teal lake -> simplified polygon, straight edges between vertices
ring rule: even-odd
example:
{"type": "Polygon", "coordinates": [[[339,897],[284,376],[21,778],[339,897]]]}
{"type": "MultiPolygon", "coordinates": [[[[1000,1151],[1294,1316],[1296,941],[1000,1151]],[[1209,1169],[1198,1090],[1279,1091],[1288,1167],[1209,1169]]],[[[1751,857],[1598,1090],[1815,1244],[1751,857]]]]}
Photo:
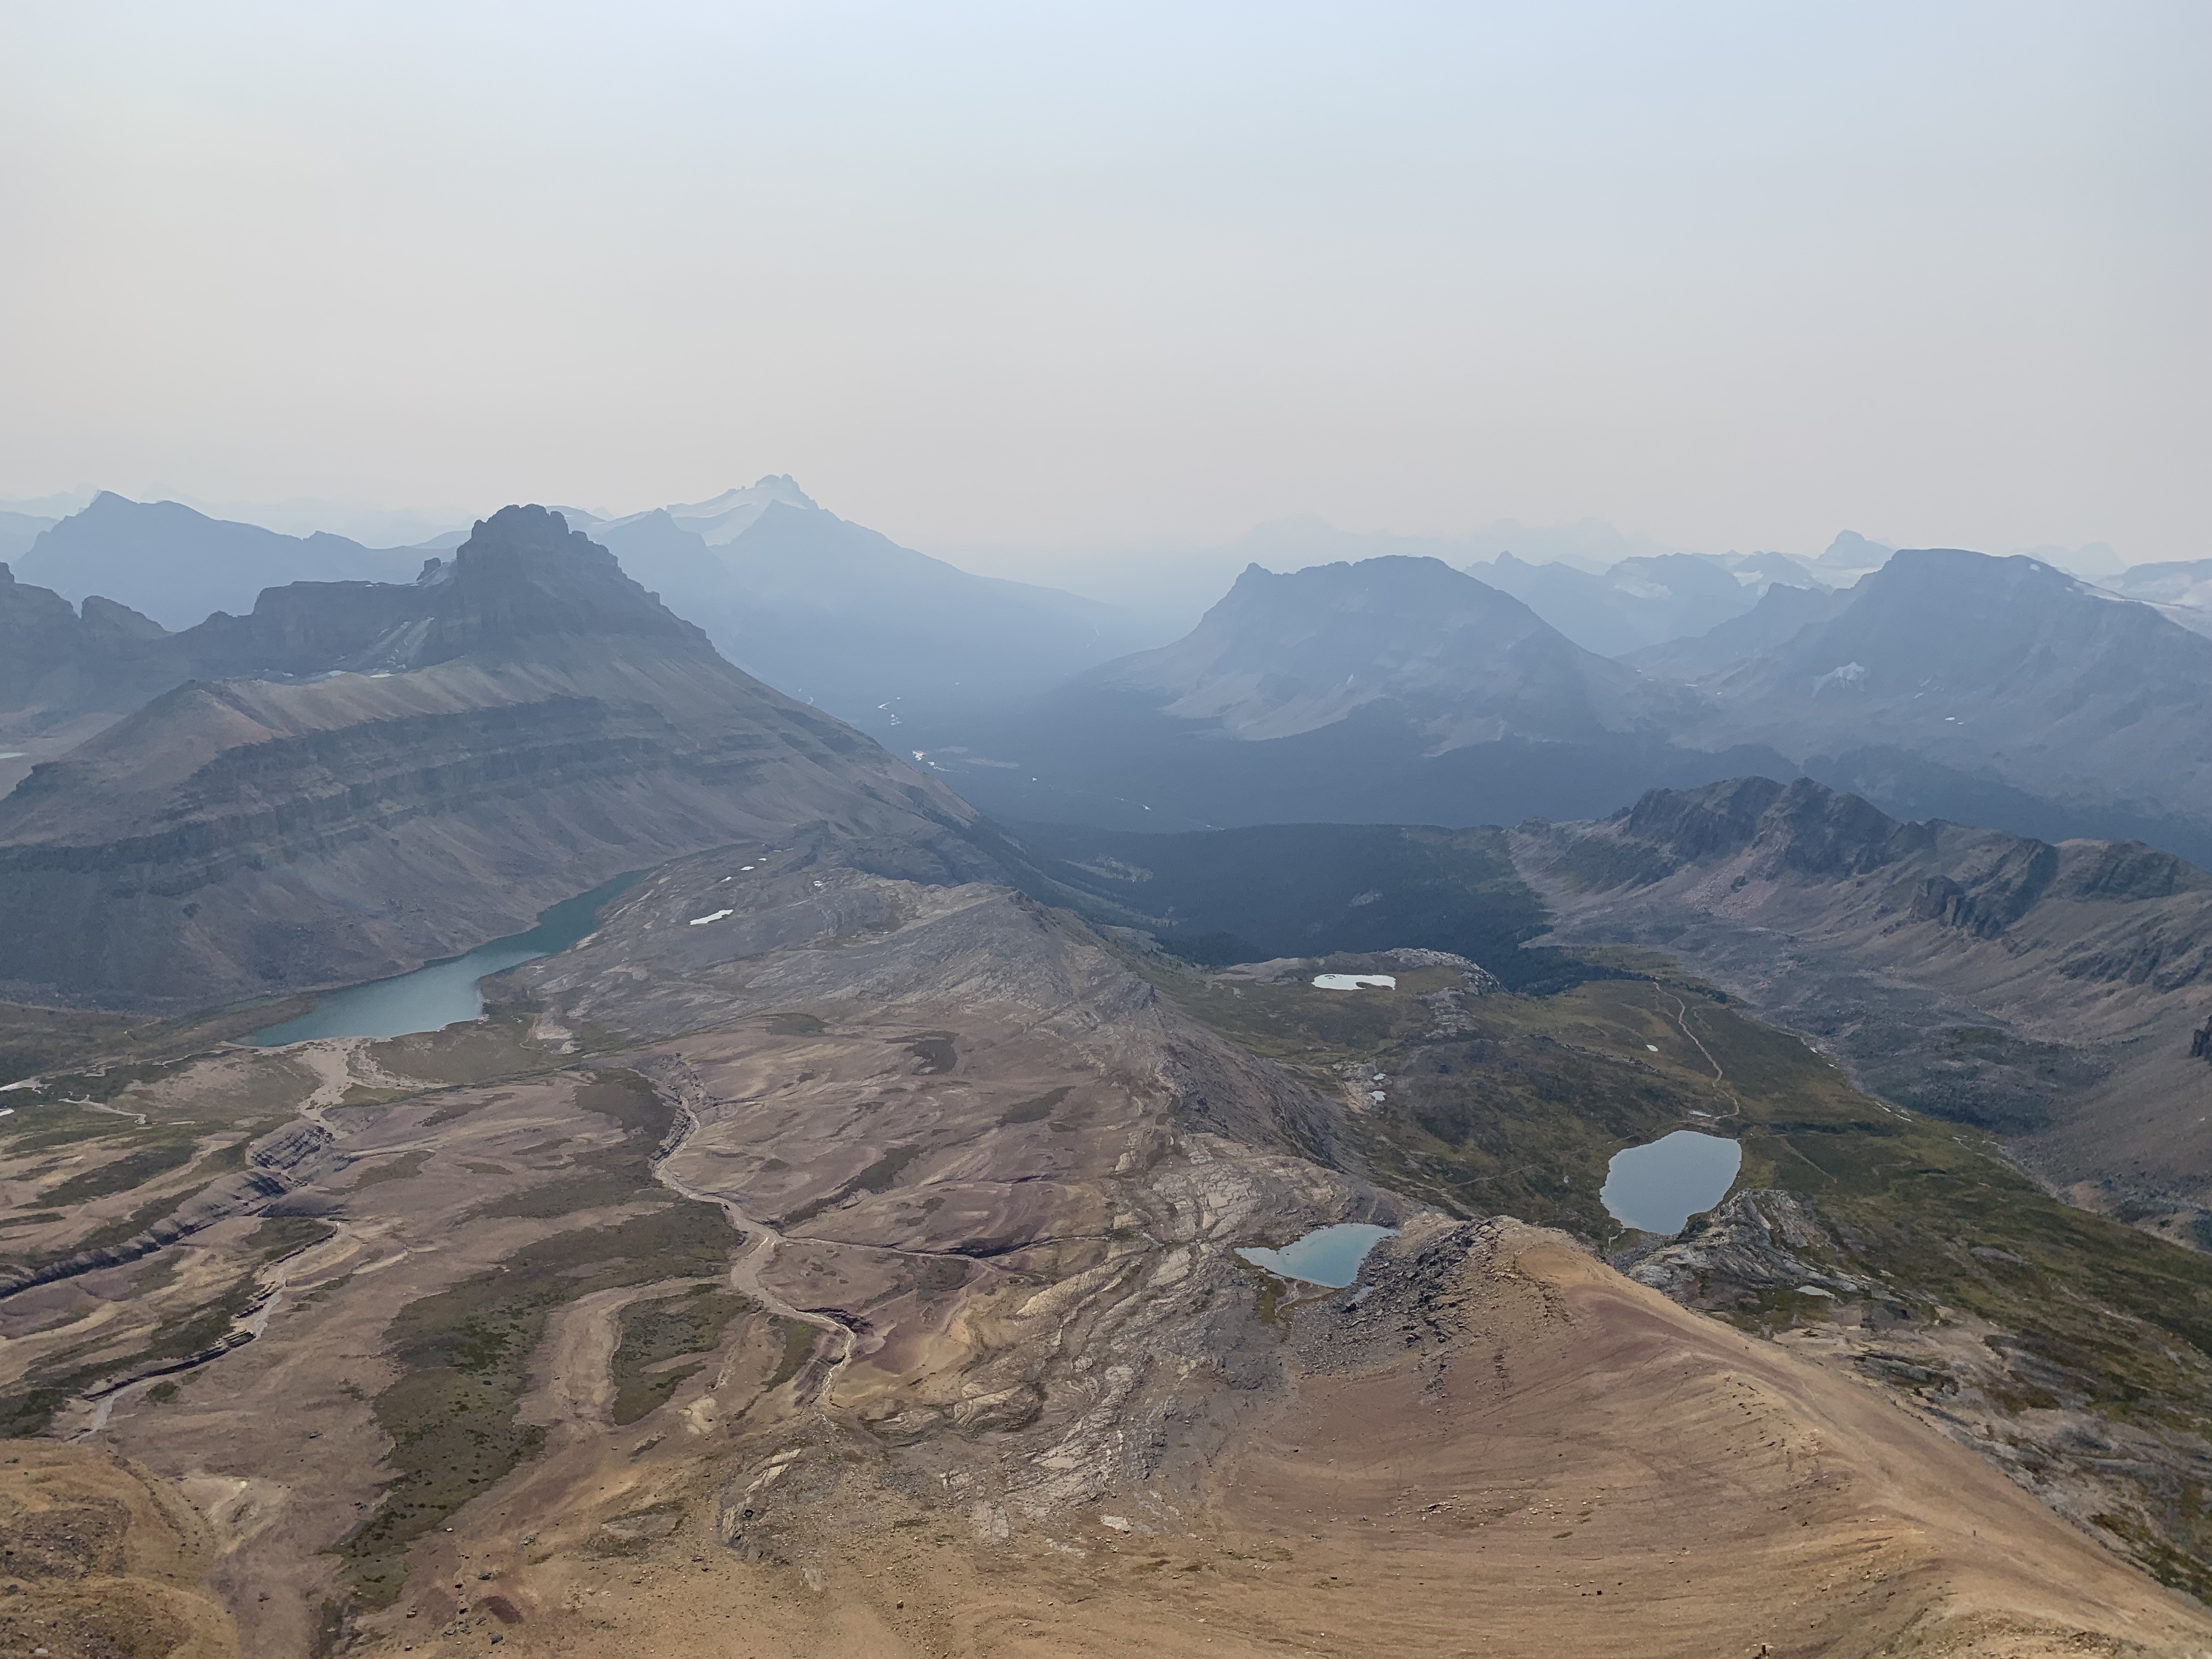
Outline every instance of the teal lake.
{"type": "Polygon", "coordinates": [[[1330,1288],[1343,1288],[1352,1284],[1366,1255],[1382,1237],[1395,1236],[1396,1230],[1370,1224],[1340,1224],[1314,1230],[1279,1250],[1255,1247],[1239,1249],[1237,1253],[1243,1260],[1284,1278],[1330,1288]]]}
{"type": "Polygon", "coordinates": [[[599,910],[641,874],[634,872],[544,910],[531,930],[491,941],[463,956],[428,964],[411,973],[325,994],[308,1012],[244,1038],[252,1046],[272,1047],[313,1039],[351,1036],[387,1037],[435,1030],[481,1017],[483,1006],[478,984],[483,978],[569,948],[592,933],[599,910]]]}
{"type": "Polygon", "coordinates": [[[1711,1209],[1724,1198],[1741,1167],[1741,1148],[1735,1140],[1688,1130],[1677,1130],[1649,1145],[1619,1152],[1609,1163],[1607,1178],[1599,1195],[1607,1211],[1625,1225],[1651,1233],[1671,1236],[1680,1231],[1691,1216],[1711,1209]]]}

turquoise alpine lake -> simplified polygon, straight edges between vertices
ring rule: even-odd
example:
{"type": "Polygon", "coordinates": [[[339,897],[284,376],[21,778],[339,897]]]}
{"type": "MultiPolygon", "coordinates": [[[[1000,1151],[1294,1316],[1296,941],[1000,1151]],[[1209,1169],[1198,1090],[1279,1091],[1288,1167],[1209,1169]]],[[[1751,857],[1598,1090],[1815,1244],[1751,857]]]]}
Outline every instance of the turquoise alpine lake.
{"type": "Polygon", "coordinates": [[[1370,1224],[1340,1224],[1313,1230],[1279,1250],[1255,1247],[1238,1249],[1237,1254],[1243,1260],[1279,1277],[1330,1288],[1343,1288],[1353,1283],[1364,1258],[1382,1237],[1395,1236],[1396,1230],[1370,1224]]]}
{"type": "Polygon", "coordinates": [[[463,956],[428,964],[410,974],[351,987],[320,996],[310,1012],[243,1038],[252,1046],[274,1047],[317,1038],[361,1036],[380,1038],[433,1030],[480,1018],[484,1009],[478,983],[484,977],[565,950],[591,933],[600,909],[644,872],[624,874],[592,890],[546,908],[529,931],[490,941],[463,956]]]}
{"type": "Polygon", "coordinates": [[[1625,1150],[1613,1156],[1600,1197],[1607,1211],[1626,1226],[1669,1237],[1680,1231],[1691,1216],[1711,1209],[1725,1196],[1741,1169],[1741,1148],[1735,1140],[1689,1130],[1677,1130],[1648,1145],[1625,1150]]]}

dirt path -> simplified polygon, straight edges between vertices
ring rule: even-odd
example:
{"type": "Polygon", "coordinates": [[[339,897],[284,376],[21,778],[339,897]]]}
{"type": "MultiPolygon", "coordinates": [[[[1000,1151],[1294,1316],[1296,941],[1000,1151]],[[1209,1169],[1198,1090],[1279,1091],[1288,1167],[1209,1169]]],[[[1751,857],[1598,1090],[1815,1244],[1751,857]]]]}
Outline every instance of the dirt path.
{"type": "Polygon", "coordinates": [[[728,1281],[732,1289],[775,1315],[836,1334],[840,1342],[838,1356],[824,1378],[818,1398],[827,1400],[840,1373],[853,1357],[857,1339],[854,1330],[829,1316],[796,1308],[763,1285],[760,1276],[783,1241],[781,1233],[745,1214],[735,1201],[721,1194],[694,1188],[674,1175],[668,1167],[699,1126],[699,1107],[711,1103],[711,1097],[687,1062],[673,1058],[652,1071],[653,1081],[674,1100],[680,1117],[678,1129],[652,1162],[653,1178],[683,1197],[720,1206],[732,1226],[751,1241],[731,1267],[728,1281]]]}
{"type": "MultiPolygon", "coordinates": [[[[1725,1073],[1723,1068],[1687,1024],[1686,1005],[1684,1000],[1670,993],[1661,993],[1675,1002],[1678,1027],[1687,1040],[1692,1043],[1708,1065],[1711,1066],[1715,1082],[1725,1084],[1725,1073]]],[[[1729,1110],[1714,1116],[1709,1121],[1717,1123],[1741,1116],[1741,1101],[1729,1091],[1729,1097],[1731,1103],[1729,1110]]]]}
{"type": "Polygon", "coordinates": [[[58,1103],[75,1106],[83,1109],[135,1120],[136,1127],[145,1127],[149,1121],[149,1115],[143,1112],[124,1109],[81,1097],[65,1098],[58,1103]]]}
{"type": "Polygon", "coordinates": [[[1721,1066],[1688,1025],[1686,1018],[1686,1005],[1683,999],[1668,993],[1668,999],[1676,1002],[1677,1024],[1686,1038],[1695,1046],[1708,1065],[1711,1066],[1715,1081],[1725,1081],[1725,1073],[1721,1066]]]}

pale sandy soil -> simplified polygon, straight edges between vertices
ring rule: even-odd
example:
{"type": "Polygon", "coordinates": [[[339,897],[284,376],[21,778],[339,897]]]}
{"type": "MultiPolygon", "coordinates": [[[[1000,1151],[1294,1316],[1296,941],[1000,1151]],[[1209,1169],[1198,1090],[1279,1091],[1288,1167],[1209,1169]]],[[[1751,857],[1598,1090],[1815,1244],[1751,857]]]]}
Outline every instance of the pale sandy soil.
{"type": "Polygon", "coordinates": [[[643,1475],[619,1446],[574,1447],[529,1483],[534,1502],[499,1524],[489,1511],[442,1538],[417,1575],[428,1589],[376,1650],[478,1654],[494,1631],[519,1655],[643,1654],[765,1659],[771,1656],[1281,1654],[1548,1656],[2045,1656],[2212,1653],[2212,1618],[2151,1584],[1872,1389],[1684,1311],[1543,1233],[1511,1228],[1492,1259],[1470,1264],[1452,1288],[1446,1344],[1343,1374],[1306,1374],[1191,1491],[1142,1486],[1040,1524],[922,1510],[853,1468],[798,1526],[789,1560],[771,1565],[731,1559],[696,1480],[672,1467],[643,1475]],[[605,1515],[673,1506],[684,1517],[669,1536],[627,1546],[575,1536],[574,1504],[605,1515]],[[495,1593],[520,1620],[508,1625],[481,1609],[495,1593]],[[562,1514],[558,1539],[540,1534],[546,1509],[562,1514]],[[443,1636],[461,1601],[479,1609],[443,1636]]]}
{"type": "Polygon", "coordinates": [[[178,1489],[141,1467],[99,1450],[37,1442],[10,1441],[0,1458],[0,1651],[10,1658],[43,1650],[58,1659],[229,1659],[239,1652],[234,1620],[205,1583],[214,1549],[209,1527],[178,1489]]]}

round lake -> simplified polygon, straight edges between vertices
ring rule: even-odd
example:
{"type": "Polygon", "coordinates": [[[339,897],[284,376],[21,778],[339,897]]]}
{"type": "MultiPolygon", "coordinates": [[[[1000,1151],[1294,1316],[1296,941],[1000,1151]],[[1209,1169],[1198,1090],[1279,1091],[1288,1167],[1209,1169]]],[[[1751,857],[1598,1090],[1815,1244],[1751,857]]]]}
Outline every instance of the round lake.
{"type": "Polygon", "coordinates": [[[544,910],[531,930],[487,943],[462,957],[434,963],[411,973],[322,994],[310,1012],[243,1038],[252,1046],[272,1047],[313,1039],[349,1036],[386,1037],[435,1030],[481,1017],[483,1004],[477,983],[485,977],[568,948],[592,933],[600,908],[637,878],[635,872],[544,910]]]}
{"type": "Polygon", "coordinates": [[[1342,1288],[1352,1285],[1366,1255],[1382,1237],[1395,1236],[1396,1230],[1370,1224],[1340,1224],[1314,1230],[1279,1250],[1256,1247],[1238,1249],[1240,1258],[1278,1276],[1330,1288],[1342,1288]]]}
{"type": "Polygon", "coordinates": [[[1607,1211],[1625,1225],[1651,1233],[1670,1236],[1680,1232],[1691,1216],[1710,1209],[1724,1197],[1741,1168],[1742,1149],[1735,1140],[1688,1130],[1677,1130],[1652,1143],[1617,1152],[1610,1161],[1607,1178],[1599,1195],[1607,1211]]]}

